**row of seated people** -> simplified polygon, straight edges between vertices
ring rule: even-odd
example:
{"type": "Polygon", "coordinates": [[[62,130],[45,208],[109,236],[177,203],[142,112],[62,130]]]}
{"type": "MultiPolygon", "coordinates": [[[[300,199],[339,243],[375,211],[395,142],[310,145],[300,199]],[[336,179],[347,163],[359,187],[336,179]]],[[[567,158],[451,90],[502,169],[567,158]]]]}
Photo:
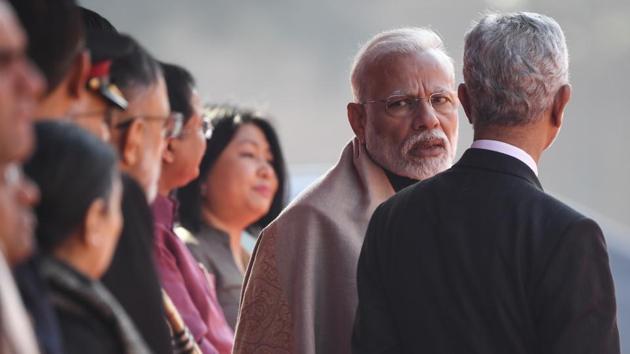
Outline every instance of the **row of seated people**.
{"type": "Polygon", "coordinates": [[[132,37],[118,32],[109,21],[92,11],[80,7],[72,0],[17,0],[0,6],[0,34],[8,36],[7,47],[17,42],[13,49],[16,65],[11,90],[19,90],[20,97],[13,105],[23,110],[1,146],[14,145],[15,154],[1,163],[7,208],[0,208],[0,216],[5,226],[0,232],[4,267],[2,291],[2,353],[231,353],[241,288],[251,249],[251,239],[279,214],[285,202],[286,188],[284,159],[275,130],[263,114],[231,105],[204,105],[192,75],[181,66],[158,61],[132,37]]]}

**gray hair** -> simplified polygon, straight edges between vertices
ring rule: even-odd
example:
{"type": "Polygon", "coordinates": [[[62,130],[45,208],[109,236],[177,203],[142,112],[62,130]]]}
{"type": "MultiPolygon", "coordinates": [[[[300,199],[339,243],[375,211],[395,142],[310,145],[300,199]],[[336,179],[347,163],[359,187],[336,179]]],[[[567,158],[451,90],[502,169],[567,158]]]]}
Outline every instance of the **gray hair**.
{"type": "Polygon", "coordinates": [[[507,14],[487,14],[465,35],[463,73],[469,97],[472,121],[477,128],[492,125],[510,126],[527,124],[533,121],[551,105],[555,91],[568,82],[568,55],[565,37],[558,23],[552,18],[536,13],[519,12],[507,14]]]}
{"type": "Polygon", "coordinates": [[[369,68],[384,58],[394,55],[407,55],[421,52],[433,49],[443,53],[448,60],[452,68],[453,76],[454,72],[453,60],[446,52],[443,42],[439,35],[431,29],[423,28],[409,27],[382,32],[376,35],[363,45],[355,57],[351,70],[351,85],[355,101],[359,102],[365,98],[363,97],[366,84],[365,76],[369,68]]]}

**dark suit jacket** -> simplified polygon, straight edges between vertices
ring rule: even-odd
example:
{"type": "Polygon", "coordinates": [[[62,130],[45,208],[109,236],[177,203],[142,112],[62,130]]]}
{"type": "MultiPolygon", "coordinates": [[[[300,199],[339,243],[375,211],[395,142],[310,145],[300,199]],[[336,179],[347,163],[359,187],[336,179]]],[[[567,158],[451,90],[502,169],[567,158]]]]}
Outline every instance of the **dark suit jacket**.
{"type": "Polygon", "coordinates": [[[25,306],[29,313],[33,322],[33,326],[38,342],[41,354],[62,354],[66,352],[63,348],[62,343],[62,336],[57,315],[54,310],[49,298],[49,290],[47,285],[41,274],[41,258],[38,253],[26,261],[17,266],[13,269],[13,273],[25,306]]]}
{"type": "Polygon", "coordinates": [[[375,212],[369,226],[360,257],[358,272],[359,305],[353,338],[353,353],[508,354],[552,353],[557,354],[598,354],[619,353],[619,345],[613,284],[603,235],[596,223],[543,192],[537,177],[524,163],[507,155],[487,150],[469,149],[452,169],[402,191],[380,206],[375,212]]]}
{"type": "Polygon", "coordinates": [[[123,174],[123,184],[122,211],[124,222],[120,238],[110,266],[101,281],[115,297],[125,310],[152,351],[157,354],[167,354],[172,353],[171,336],[164,315],[161,290],[153,257],[153,241],[154,233],[152,213],[143,190],[131,177],[123,174]]]}

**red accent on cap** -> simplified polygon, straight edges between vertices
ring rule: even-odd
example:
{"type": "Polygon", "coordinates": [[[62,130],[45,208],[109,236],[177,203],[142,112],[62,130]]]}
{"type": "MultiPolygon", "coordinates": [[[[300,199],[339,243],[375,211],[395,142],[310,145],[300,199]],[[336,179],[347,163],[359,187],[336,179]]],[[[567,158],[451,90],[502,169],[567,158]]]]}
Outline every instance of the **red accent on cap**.
{"type": "Polygon", "coordinates": [[[112,62],[111,60],[105,60],[100,62],[99,62],[92,65],[89,75],[89,77],[99,77],[108,76],[110,71],[110,69],[112,62]]]}

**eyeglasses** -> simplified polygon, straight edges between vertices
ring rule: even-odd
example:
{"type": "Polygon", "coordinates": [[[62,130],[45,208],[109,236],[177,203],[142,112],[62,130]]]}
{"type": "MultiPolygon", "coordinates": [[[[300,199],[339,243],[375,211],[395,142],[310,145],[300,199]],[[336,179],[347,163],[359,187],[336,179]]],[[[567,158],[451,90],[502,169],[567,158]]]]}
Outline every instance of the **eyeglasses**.
{"type": "Polygon", "coordinates": [[[133,121],[137,119],[141,119],[147,121],[163,121],[162,129],[162,133],[165,138],[174,138],[180,136],[182,132],[183,124],[183,117],[181,113],[177,112],[173,112],[167,116],[139,115],[125,118],[120,122],[115,124],[114,128],[125,128],[129,126],[133,121]]]}
{"type": "Polygon", "coordinates": [[[180,138],[192,133],[197,133],[197,128],[202,134],[205,140],[210,139],[211,135],[212,137],[213,126],[209,117],[204,113],[201,117],[201,122],[200,127],[196,127],[192,129],[190,128],[183,128],[181,134],[176,137],[180,138]]]}
{"type": "Polygon", "coordinates": [[[427,97],[419,97],[403,95],[397,95],[391,96],[386,99],[378,100],[369,100],[360,104],[385,103],[385,111],[392,116],[399,117],[408,117],[417,114],[421,101],[426,101],[433,109],[436,113],[443,114],[449,114],[456,110],[457,106],[457,101],[453,93],[445,92],[436,92],[427,97]]]}
{"type": "Polygon", "coordinates": [[[205,113],[202,116],[202,123],[201,128],[205,139],[209,139],[211,138],[214,126],[213,127],[211,116],[205,113]]]}

